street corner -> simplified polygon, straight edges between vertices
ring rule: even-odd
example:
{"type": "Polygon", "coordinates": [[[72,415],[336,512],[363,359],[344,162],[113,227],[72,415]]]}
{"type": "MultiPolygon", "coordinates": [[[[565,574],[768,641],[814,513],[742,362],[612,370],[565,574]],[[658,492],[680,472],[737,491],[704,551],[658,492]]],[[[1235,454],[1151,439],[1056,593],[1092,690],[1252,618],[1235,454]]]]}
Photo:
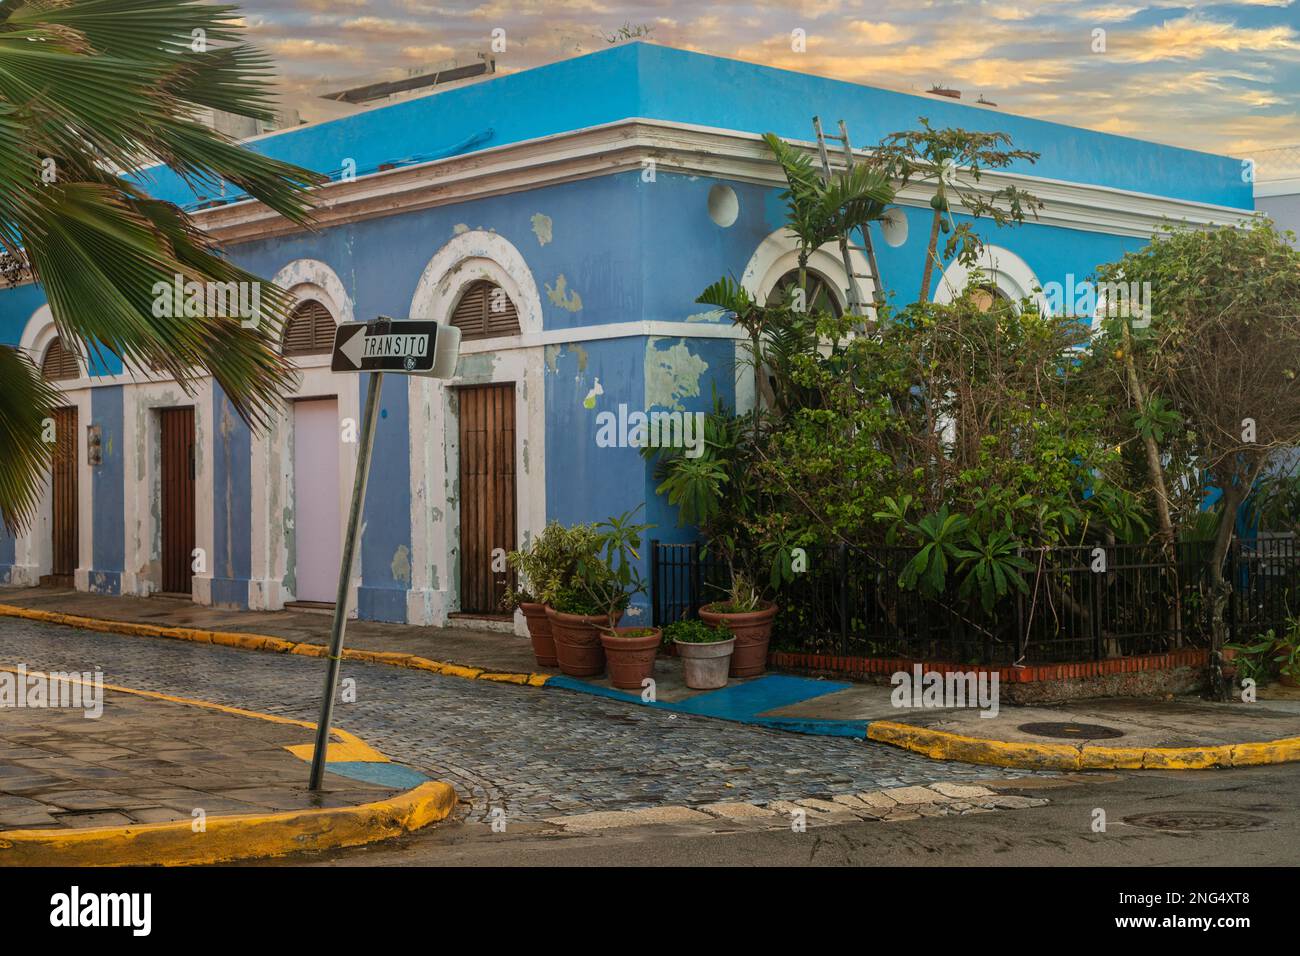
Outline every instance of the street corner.
{"type": "Polygon", "coordinates": [[[456,806],[455,788],[393,761],[354,735],[335,728],[329,741],[324,782],[319,792],[307,788],[315,731],[314,724],[238,708],[103,683],[102,675],[36,671],[21,667],[0,669],[0,695],[9,690],[0,738],[0,866],[171,866],[218,863],[369,844],[445,819],[456,806]]]}
{"type": "Polygon", "coordinates": [[[1222,703],[1189,698],[1140,700],[1115,698],[1080,701],[1052,706],[1005,708],[992,719],[983,719],[980,711],[947,709],[901,711],[890,719],[872,720],[867,729],[867,739],[913,751],[935,759],[1031,770],[1201,770],[1288,763],[1300,760],[1300,715],[1285,706],[1270,707],[1265,703],[1222,703]]]}

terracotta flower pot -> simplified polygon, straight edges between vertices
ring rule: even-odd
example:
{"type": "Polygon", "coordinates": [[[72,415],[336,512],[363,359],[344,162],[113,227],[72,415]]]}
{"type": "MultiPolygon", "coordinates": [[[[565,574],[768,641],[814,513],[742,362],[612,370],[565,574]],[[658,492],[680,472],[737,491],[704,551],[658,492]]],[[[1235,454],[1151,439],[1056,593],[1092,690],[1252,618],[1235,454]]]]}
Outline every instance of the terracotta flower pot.
{"type": "Polygon", "coordinates": [[[554,666],[558,664],[555,645],[545,607],[542,603],[521,603],[518,607],[525,618],[536,660],[539,666],[554,666]]]}
{"type": "Polygon", "coordinates": [[[764,606],[754,612],[736,613],[723,613],[709,609],[721,605],[708,605],[700,609],[699,618],[711,626],[724,625],[731,631],[736,641],[734,652],[731,659],[730,677],[745,677],[756,676],[765,672],[767,655],[774,619],[779,609],[774,602],[765,602],[764,606]]]}
{"type": "Polygon", "coordinates": [[[705,690],[726,687],[733,655],[737,642],[735,637],[728,640],[710,643],[674,642],[678,657],[682,659],[685,682],[688,688],[705,690]]]}
{"type": "MultiPolygon", "coordinates": [[[[565,675],[582,677],[601,675],[605,669],[605,655],[598,628],[611,625],[605,616],[590,616],[563,613],[547,606],[546,611],[560,669],[565,675]]],[[[618,617],[613,623],[617,624],[618,617]]]]}
{"type": "Polygon", "coordinates": [[[643,680],[652,677],[657,652],[662,639],[662,631],[658,628],[652,628],[650,634],[639,636],[625,636],[628,632],[645,631],[646,627],[624,627],[600,632],[600,639],[604,649],[609,676],[615,688],[641,690],[643,680]]]}

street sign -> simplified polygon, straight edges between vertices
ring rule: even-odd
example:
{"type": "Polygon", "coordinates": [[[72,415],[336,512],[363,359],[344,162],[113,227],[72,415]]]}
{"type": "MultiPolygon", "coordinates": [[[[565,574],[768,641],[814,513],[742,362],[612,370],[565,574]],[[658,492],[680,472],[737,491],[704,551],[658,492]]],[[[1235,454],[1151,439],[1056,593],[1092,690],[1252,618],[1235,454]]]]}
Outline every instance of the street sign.
{"type": "Polygon", "coordinates": [[[399,321],[382,319],[371,323],[346,323],[337,327],[331,364],[332,372],[388,372],[446,378],[453,376],[461,331],[453,326],[440,326],[437,322],[417,320],[399,321]]]}
{"type": "Polygon", "coordinates": [[[418,375],[447,379],[455,376],[461,333],[457,327],[419,320],[397,321],[383,315],[371,323],[347,323],[337,327],[331,364],[332,372],[370,372],[357,454],[357,462],[336,594],[320,719],[317,725],[309,785],[314,792],[322,788],[328,753],[328,743],[345,633],[351,583],[380,402],[384,372],[418,375]]]}

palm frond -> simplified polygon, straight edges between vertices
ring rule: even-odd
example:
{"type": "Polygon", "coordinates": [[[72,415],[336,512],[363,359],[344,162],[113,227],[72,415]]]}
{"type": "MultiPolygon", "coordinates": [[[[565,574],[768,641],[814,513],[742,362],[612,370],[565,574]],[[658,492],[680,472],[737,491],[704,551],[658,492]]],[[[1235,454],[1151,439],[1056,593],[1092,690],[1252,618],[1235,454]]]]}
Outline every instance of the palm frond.
{"type": "Polygon", "coordinates": [[[53,446],[47,440],[46,422],[59,394],[42,377],[30,359],[11,347],[0,345],[0,439],[0,519],[11,534],[15,534],[33,518],[40,500],[44,474],[48,468],[53,446]]]}

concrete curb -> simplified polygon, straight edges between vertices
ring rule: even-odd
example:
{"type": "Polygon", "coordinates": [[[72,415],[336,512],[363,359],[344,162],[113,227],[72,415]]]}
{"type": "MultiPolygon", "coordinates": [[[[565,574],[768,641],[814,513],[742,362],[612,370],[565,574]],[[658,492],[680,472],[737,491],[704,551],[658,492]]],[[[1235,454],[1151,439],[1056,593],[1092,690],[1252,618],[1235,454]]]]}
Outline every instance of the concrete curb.
{"type": "Polygon", "coordinates": [[[1300,737],[1283,738],[1273,741],[1177,748],[1147,747],[1103,747],[1086,744],[1073,745],[1018,741],[1014,742],[977,738],[890,721],[874,721],[867,727],[867,739],[900,747],[931,758],[1020,769],[1051,770],[1193,770],[1276,764],[1300,761],[1300,737]]]}
{"type": "MultiPolygon", "coordinates": [[[[0,604],[0,615],[129,636],[158,637],[252,650],[322,657],[329,652],[325,645],[295,642],[276,637],[240,632],[228,632],[145,624],[85,617],[0,604]]],[[[431,672],[454,677],[540,687],[548,681],[551,674],[497,672],[427,659],[412,655],[393,652],[371,651],[344,648],[344,660],[383,664],[431,672]]]]}
{"type": "Polygon", "coordinates": [[[213,816],[208,819],[205,832],[194,833],[189,822],[72,830],[24,830],[0,831],[0,866],[65,866],[196,865],[281,856],[294,852],[355,846],[393,837],[448,817],[456,803],[455,790],[448,784],[431,780],[392,799],[350,807],[313,809],[261,815],[213,816]]]}

